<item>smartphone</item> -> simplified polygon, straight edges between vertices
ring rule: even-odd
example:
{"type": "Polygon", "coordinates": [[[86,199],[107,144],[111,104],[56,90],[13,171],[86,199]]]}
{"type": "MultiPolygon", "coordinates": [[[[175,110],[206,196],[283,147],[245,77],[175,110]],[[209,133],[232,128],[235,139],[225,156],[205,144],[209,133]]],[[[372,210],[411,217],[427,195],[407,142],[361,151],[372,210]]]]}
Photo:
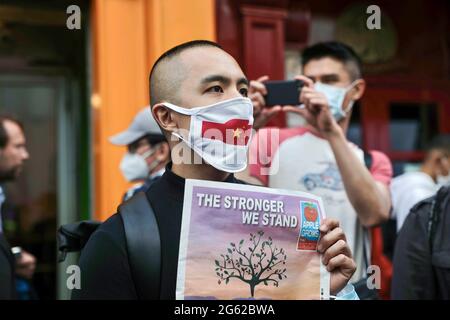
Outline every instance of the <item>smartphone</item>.
{"type": "Polygon", "coordinates": [[[276,105],[299,105],[299,95],[302,88],[304,84],[301,80],[284,80],[282,81],[269,81],[263,82],[267,90],[267,95],[265,95],[265,101],[267,107],[272,107],[276,105]]]}

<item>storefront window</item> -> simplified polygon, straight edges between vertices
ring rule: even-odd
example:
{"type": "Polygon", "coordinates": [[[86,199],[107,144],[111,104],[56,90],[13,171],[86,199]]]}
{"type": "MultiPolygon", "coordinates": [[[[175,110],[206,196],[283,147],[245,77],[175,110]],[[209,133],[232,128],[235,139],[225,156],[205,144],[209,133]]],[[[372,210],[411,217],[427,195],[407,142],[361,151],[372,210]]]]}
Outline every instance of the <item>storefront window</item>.
{"type": "Polygon", "coordinates": [[[402,103],[392,103],[390,106],[390,115],[389,130],[391,146],[391,151],[412,151],[423,150],[431,139],[438,133],[437,106],[436,104],[402,103]]]}

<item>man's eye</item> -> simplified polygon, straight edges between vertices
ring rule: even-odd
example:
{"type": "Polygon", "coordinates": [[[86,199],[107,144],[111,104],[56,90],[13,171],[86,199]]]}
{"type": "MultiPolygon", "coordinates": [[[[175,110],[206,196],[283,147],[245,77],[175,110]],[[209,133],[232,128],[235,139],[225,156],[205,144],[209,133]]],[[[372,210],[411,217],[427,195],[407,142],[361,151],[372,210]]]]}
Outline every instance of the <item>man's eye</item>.
{"type": "Polygon", "coordinates": [[[248,89],[246,88],[241,88],[239,91],[240,93],[243,97],[247,97],[248,95],[248,89]]]}
{"type": "Polygon", "coordinates": [[[207,92],[223,93],[223,89],[220,86],[216,85],[218,86],[214,86],[208,89],[207,92]]]}

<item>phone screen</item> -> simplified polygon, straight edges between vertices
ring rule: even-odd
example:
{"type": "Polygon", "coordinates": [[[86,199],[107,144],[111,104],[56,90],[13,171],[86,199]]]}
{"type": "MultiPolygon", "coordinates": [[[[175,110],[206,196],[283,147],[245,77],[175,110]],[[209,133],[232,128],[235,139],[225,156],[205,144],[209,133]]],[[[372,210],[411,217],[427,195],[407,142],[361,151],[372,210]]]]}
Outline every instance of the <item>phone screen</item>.
{"type": "Polygon", "coordinates": [[[284,81],[268,81],[264,82],[267,90],[267,95],[265,96],[266,106],[268,107],[272,107],[276,105],[299,105],[299,95],[301,90],[303,86],[303,82],[299,80],[286,80],[284,81]]]}

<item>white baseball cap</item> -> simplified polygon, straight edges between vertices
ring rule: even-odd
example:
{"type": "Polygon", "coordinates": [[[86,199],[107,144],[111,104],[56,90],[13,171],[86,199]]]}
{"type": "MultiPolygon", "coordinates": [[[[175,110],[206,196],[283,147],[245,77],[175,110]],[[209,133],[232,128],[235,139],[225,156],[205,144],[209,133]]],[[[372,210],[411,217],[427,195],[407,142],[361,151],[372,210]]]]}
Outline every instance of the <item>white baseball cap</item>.
{"type": "Polygon", "coordinates": [[[112,144],[123,146],[126,146],[147,135],[164,138],[164,137],[159,127],[153,117],[150,110],[150,106],[147,106],[138,113],[134,118],[130,126],[126,130],[119,133],[110,137],[109,140],[112,144]]]}

